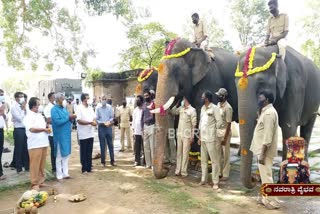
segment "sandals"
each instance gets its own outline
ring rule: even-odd
[[[3,149],[3,153],[10,153],[12,151],[10,150],[11,149],[5,148]]]
[[[5,162],[3,165],[4,168],[9,168],[10,165],[9,162]]]

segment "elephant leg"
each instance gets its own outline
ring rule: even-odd
[[[307,162],[308,160],[308,149],[312,132],[316,118],[316,114],[306,125],[300,127],[300,136],[304,138],[306,143],[305,146],[304,150],[305,154],[305,158],[304,158]]]
[[[287,156],[287,147],[285,143],[286,140],[291,137],[295,136],[297,132],[297,125],[293,125],[287,124],[285,125],[283,126],[285,127],[281,127],[282,129],[283,145],[282,160],[286,160]]]

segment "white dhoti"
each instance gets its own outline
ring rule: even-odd
[[[63,157],[62,158],[60,148],[58,143],[57,149],[56,162],[56,175],[57,179],[62,179],[69,176],[68,171],[68,163],[70,155],[66,156],[67,157]]]
[[[284,61],[286,53],[287,40],[284,38],[282,39],[280,39],[277,43],[279,49],[279,53]]]

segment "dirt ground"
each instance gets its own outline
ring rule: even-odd
[[[58,191],[57,200],[50,196],[45,206],[40,208],[39,213],[43,214],[60,213],[90,213],[97,214],[112,213],[116,214],[125,213],[184,213],[188,212],[193,213],[206,213],[247,214],[252,213],[256,214],[291,213],[320,213],[320,200],[313,198],[280,198],[283,207],[279,210],[271,211],[267,210],[262,206],[257,204],[255,200],[257,189],[249,190],[243,188],[239,181],[239,173],[234,166],[231,172],[231,178],[226,185],[222,185],[222,190],[218,193],[213,191],[209,185],[204,187],[198,187],[197,184],[200,180],[200,173],[195,171],[191,172],[188,178],[183,178],[174,176],[172,166],[168,177],[162,180],[158,180],[154,178],[150,169],[146,169],[142,167],[137,168],[133,167],[133,156],[132,152],[128,152],[122,153],[116,152],[116,158],[118,166],[114,167],[109,165],[105,168],[100,166],[100,160],[93,160],[94,169],[92,174],[86,175],[82,175],[80,171],[79,152],[78,144],[74,143],[73,147],[73,152],[69,163],[70,167],[70,175],[74,178],[60,183],[54,180],[47,182]],[[6,210],[14,207],[16,202],[28,186],[17,187],[0,192],[0,213],[11,213],[9,212],[1,212],[1,210]],[[72,203],[67,200],[70,195],[81,193],[87,195],[87,200],[79,203]]]

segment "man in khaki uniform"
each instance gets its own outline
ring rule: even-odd
[[[168,133],[168,136],[165,147],[165,163],[175,163],[176,161],[176,155],[177,153],[176,148],[176,144],[175,135],[170,135],[172,134]],[[169,113],[167,116],[168,122],[168,129],[174,131],[174,122],[175,116]]]
[[[194,142],[194,131],[196,127],[197,123],[197,118],[196,111],[190,104],[188,100],[184,97],[182,102],[181,103],[181,107],[178,108],[174,107],[171,112],[172,114],[179,115],[179,120],[177,136],[178,136],[177,149],[177,163],[175,173],[175,175],[179,176],[180,174],[184,177],[188,176],[187,170],[189,157],[189,152],[191,144]]]
[[[281,55],[282,59],[285,59],[286,47],[286,39],[285,39],[288,33],[289,29],[289,19],[287,14],[279,13],[278,6],[278,1],[276,0],[269,0],[268,4],[269,6],[269,10],[272,15],[269,19],[268,21],[267,30],[267,36],[265,41],[265,45],[267,46],[271,45],[275,45],[277,44],[279,48],[279,54]]]
[[[218,190],[220,167],[221,149],[221,145],[218,141],[217,136],[217,127],[219,127],[221,122],[221,118],[219,110],[217,106],[212,103],[213,99],[213,94],[208,91],[203,94],[201,99],[204,104],[201,110],[199,126],[200,131],[200,135],[198,143],[201,145],[201,162],[202,176],[201,180],[200,185],[205,185],[207,181],[208,173],[208,157],[209,155],[212,163],[212,172],[213,190]]]
[[[272,104],[274,101],[273,93],[268,91],[264,91],[259,94],[258,100],[258,104],[261,112],[259,116],[257,124],[254,131],[253,138],[250,149],[253,153],[253,154],[258,156],[258,166],[262,183],[273,183],[272,170],[273,163],[273,159],[277,154],[278,125],[278,115],[275,109]],[[262,200],[259,202],[265,205],[269,209],[276,209],[281,207],[278,201],[275,197],[262,197]]]
[[[209,48],[209,43],[207,30],[206,25],[203,19],[200,20],[199,18],[199,14],[198,13],[194,13],[191,17],[192,17],[192,21],[194,24],[194,28],[193,26],[194,32],[194,38],[192,42],[198,47],[204,50],[208,53],[209,57],[213,59],[215,57],[211,48]]]
[[[228,91],[224,88],[220,88],[218,92],[215,93],[218,97],[218,106],[221,117],[221,124],[217,132],[218,141],[221,145],[222,153],[220,175],[221,173],[222,177],[219,181],[225,181],[228,179],[230,170],[230,150],[231,128],[231,124],[232,120],[233,110],[231,106],[227,101]]]
[[[130,117],[132,117],[132,113],[130,107],[127,107],[127,103],[126,100],[123,100],[122,104],[123,104],[122,106],[118,108],[119,118],[120,118],[120,122],[121,136],[120,134],[121,147],[120,152],[123,152],[125,147],[124,145],[124,141],[125,135],[126,133],[127,142],[127,146],[128,150],[131,150],[132,148],[131,144],[130,125]]]

